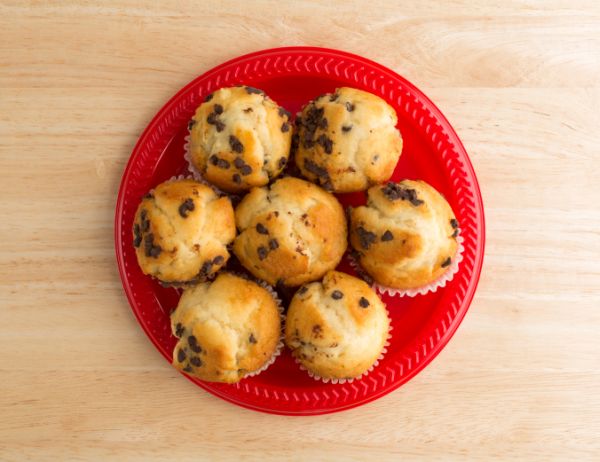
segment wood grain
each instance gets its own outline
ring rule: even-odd
[[[60,2],[0,1],[0,214],[0,460],[216,460],[456,460],[466,458],[473,460],[593,460],[600,452],[600,120],[600,8],[598,1],[493,2],[371,1],[146,2],[131,0],[115,2]],[[430,366],[401,389],[371,404],[338,414],[311,418],[285,418],[243,410],[203,392],[180,376],[161,359],[134,320],[121,288],[113,255],[112,220],[120,175],[140,132],[168,97],[198,74],[233,56],[268,47],[303,44],[339,48],[366,56],[396,70],[423,89],[446,114],[466,146],[478,174],[486,206],[487,234],[486,259],[478,293],[464,322],[450,344]]]

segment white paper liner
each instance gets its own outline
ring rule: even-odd
[[[281,328],[279,341],[271,358],[260,368],[254,371],[247,373],[241,380],[258,375],[266,370],[272,365],[283,350],[284,344],[283,337],[285,317],[284,314],[284,310],[282,302],[275,290],[268,284],[264,281],[251,279],[269,292],[275,299],[280,318],[280,328]],[[233,274],[240,276],[240,275],[234,272],[230,272]]]
[[[190,140],[190,134],[185,136],[184,151],[184,159],[186,160],[188,172],[192,175],[193,179],[207,186],[211,187],[216,194],[220,196],[227,195],[224,191],[221,190],[217,187],[204,178],[202,174],[194,165],[191,159]]]
[[[397,295],[401,297],[407,296],[412,297],[419,295],[424,295],[430,292],[435,292],[441,287],[445,287],[447,283],[453,279],[459,268],[459,265],[463,259],[463,254],[464,248],[463,244],[464,240],[459,233],[456,238],[457,244],[457,251],[446,271],[436,280],[422,287],[411,289],[400,289],[389,287],[375,282],[371,285],[378,293],[393,296]],[[357,271],[366,271],[362,268],[357,260],[349,253],[348,259],[351,266]]]
[[[294,356],[294,360],[301,370],[306,371],[309,376],[315,380],[325,383],[338,384],[351,383],[356,380],[359,380],[365,377],[376,367],[386,354],[392,337],[392,328],[391,319],[386,305],[382,300],[389,322],[388,333],[386,341],[379,356],[375,361],[366,371],[355,377],[347,379],[331,378],[324,378],[313,372],[304,366],[299,359]]]

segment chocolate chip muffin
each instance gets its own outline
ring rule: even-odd
[[[347,227],[343,208],[335,197],[314,184],[292,177],[287,177],[278,180],[269,187],[252,189],[237,207],[235,213],[237,226],[240,233],[234,243],[233,251],[245,268],[255,276],[274,285],[297,286],[305,282],[321,278],[326,272],[335,268],[344,254],[347,244]]]
[[[285,332],[285,342],[298,362],[312,374],[323,379],[350,379],[355,378],[368,371],[382,355],[389,335],[389,320],[385,306],[374,291],[363,281],[344,273],[332,271],[327,273],[321,282],[315,282],[301,287],[294,296],[288,310]]]
[[[287,163],[291,144],[292,128],[290,122],[290,114],[267,96],[263,91],[247,86],[223,88],[207,96],[205,102],[199,106],[189,125],[190,133],[189,149],[192,164],[208,181],[225,191],[234,193],[247,190],[252,187],[265,185],[273,178],[279,175]]]
[[[332,94],[322,95],[304,107],[300,117],[296,119],[298,134],[298,144],[295,160],[303,176],[329,190],[340,193],[366,190],[371,185],[383,182],[390,178],[398,161],[402,148],[402,138],[396,127],[397,117],[395,110],[382,99],[370,93],[352,88],[343,87],[338,89]]]
[[[138,262],[143,272],[152,276],[169,285],[182,286],[196,283],[212,276],[226,263],[230,255],[226,246],[234,240],[236,234],[233,208],[229,199],[225,197],[219,198],[211,188],[192,180],[176,180],[165,182],[159,185],[142,199],[135,215],[133,229],[133,242]]]
[[[265,368],[279,351],[281,332],[281,321],[277,302],[270,292],[256,283],[230,273],[223,272],[212,282],[203,283],[184,291],[175,311],[171,315],[171,325],[173,334],[179,339],[173,351],[173,364],[176,368],[205,381],[234,383],[249,375],[253,375]]]
[[[443,196],[432,187],[423,181],[404,180],[398,183],[389,183],[372,187],[368,191],[367,205],[353,209],[350,213],[350,242],[360,265],[377,283],[391,288],[402,289],[413,289],[425,286],[433,282],[445,273],[455,257],[457,250],[458,223],[451,208]]]

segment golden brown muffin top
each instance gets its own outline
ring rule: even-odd
[[[244,198],[235,211],[236,223],[240,233],[234,243],[234,252],[242,264],[255,276],[272,284],[283,284],[289,286],[297,286],[307,281],[319,279],[327,271],[337,266],[347,246],[347,226],[343,209],[335,197],[314,184],[296,178],[286,177],[275,182],[268,188],[255,188]]]
[[[224,272],[219,274],[212,283],[204,283],[184,291],[176,309],[171,316],[172,333],[179,339],[173,353],[173,363],[175,367],[202,380],[231,383],[237,382],[248,374],[261,368],[272,358],[280,339],[281,329],[281,322],[276,300],[270,292],[256,283],[233,274]]]
[[[294,296],[288,310],[285,333],[286,343],[303,366],[322,378],[335,378],[340,379],[357,377],[368,370],[380,356],[387,340],[389,328],[389,320],[385,306],[374,291],[362,280],[341,272],[329,271],[321,282],[316,282],[302,286]]]
[[[260,90],[245,86],[220,89],[211,94],[204,103],[199,106],[190,124],[190,151],[192,163],[207,180],[227,192],[238,192],[247,190],[252,187],[265,185],[273,178],[280,174],[287,162],[291,144],[292,128],[289,120],[290,116],[286,110],[280,107]]]
[[[323,95],[308,104],[296,122],[298,129],[298,147],[295,158],[296,163],[305,177],[334,192],[348,192],[366,190],[370,185],[389,180],[398,161],[402,148],[402,139],[396,127],[397,117],[395,110],[382,99],[370,93],[352,88],[344,87],[338,89],[332,94]]]
[[[457,250],[458,223],[449,205],[442,195],[424,181],[403,180],[402,182],[375,186],[369,189],[367,205],[355,208],[350,213],[351,220],[350,243],[356,251],[360,264],[373,279],[384,286],[401,289],[409,289],[421,287],[434,281],[443,274],[454,258]]]
[[[219,198],[211,188],[192,180],[175,180],[162,183],[143,198],[135,214],[133,230],[137,259],[143,272],[159,279],[164,282],[180,285],[205,279],[213,274],[226,263],[229,257],[227,246],[235,237],[234,213],[230,200],[224,197]]]

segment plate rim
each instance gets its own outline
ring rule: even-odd
[[[279,54],[287,52],[326,53],[339,58],[346,58],[363,63],[402,82],[424,105],[444,129],[464,165],[474,192],[474,207],[478,212],[476,245],[472,275],[465,294],[456,314],[444,333],[422,359],[397,381],[390,381],[390,385],[382,387],[364,398],[345,403],[340,406],[296,411],[279,409],[275,407],[261,407],[238,399],[185,374],[183,376],[213,395],[244,408],[271,414],[297,416],[322,415],[346,410],[366,404],[392,392],[410,380],[434,360],[454,335],[469,309],[479,282],[483,265],[485,251],[485,214],[481,191],[477,177],[465,147],[452,126],[436,105],[418,88],[398,73],[370,59],[349,52],[324,47],[302,46],[288,46],[259,50],[232,58],[197,76],[175,93],[155,114],[139,136],[126,164],[119,186],[116,200],[114,230],[115,252],[120,279],[130,307],[140,326],[160,354],[169,362],[171,358],[164,353],[162,347],[150,332],[137,309],[132,289],[126,282],[128,278],[125,271],[124,255],[121,251],[122,245],[122,234],[121,221],[124,205],[124,192],[128,184],[137,154],[158,123],[177,101],[202,79],[206,79],[229,66],[272,54]]]

